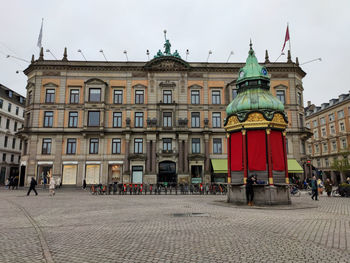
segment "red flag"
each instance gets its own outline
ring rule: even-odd
[[[286,42],[290,40],[289,33],[289,29],[287,24],[287,28],[285,38],[284,44],[281,52],[283,52],[284,48],[285,48]]]

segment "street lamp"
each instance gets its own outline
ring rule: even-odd
[[[280,57],[285,55],[285,53],[283,51],[279,56],[273,63],[276,63]]]
[[[146,51],[146,55],[148,56],[148,60],[150,60],[150,55],[149,57],[150,53],[148,49]]]
[[[50,53],[55,59],[56,61],[57,59],[53,53],[48,49],[46,49],[46,52]]]
[[[6,55],[6,58],[12,58],[23,61],[29,63],[30,63],[30,62],[24,59],[14,56],[10,55]]]
[[[309,61],[302,63],[299,65],[303,65],[316,61],[322,61],[322,58],[315,58],[317,59],[313,59]]]
[[[209,49],[208,56],[206,62],[208,62],[209,58],[212,53],[211,49],[210,51]]]
[[[78,49],[77,52],[79,52],[81,54],[85,61],[87,61],[86,58],[83,53],[81,49]]]
[[[124,53],[126,57],[126,61],[128,62],[129,60],[128,59],[127,50],[124,50],[123,53]]]
[[[189,54],[189,49],[186,49],[186,62]]]
[[[231,51],[227,59],[226,64],[228,62],[230,58],[234,53],[235,52]]]
[[[103,56],[106,61],[108,61],[105,55],[103,50],[102,49],[98,52],[102,53]]]

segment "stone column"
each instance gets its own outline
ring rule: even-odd
[[[157,150],[156,144],[156,140],[152,141],[152,154],[151,152],[152,157],[151,168],[152,173],[156,173],[156,148]]]
[[[178,173],[183,173],[183,161],[184,163],[183,156],[183,144],[182,140],[179,140],[178,143],[178,149],[179,153],[178,162]]]
[[[53,164],[53,168],[52,175],[56,177],[61,177],[61,181],[62,179],[62,143],[63,141],[62,136],[58,136],[54,139],[55,147],[55,158]]]
[[[270,129],[266,129],[267,143],[267,151],[268,167],[268,171],[269,185],[273,185],[272,165],[272,154],[271,149],[270,134],[271,130]]]
[[[150,146],[151,142],[149,141],[147,141],[146,150],[146,159],[147,157],[146,165],[146,174],[149,174],[151,170],[151,158],[152,160],[151,156],[152,158],[151,151],[151,144]]]
[[[185,140],[184,145],[184,173],[188,173],[189,171],[188,155],[188,142],[189,141]]]
[[[125,142],[125,150],[124,165],[124,172],[125,174],[129,174],[130,173],[129,170],[129,146],[130,142],[129,139],[126,139]]]

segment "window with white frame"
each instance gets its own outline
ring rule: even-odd
[[[335,126],[334,125],[330,125],[330,132],[331,134],[335,134]]]
[[[332,113],[328,115],[329,119],[329,121],[334,121],[335,120],[335,116],[334,113]]]
[[[142,90],[136,90],[135,93],[135,104],[144,104],[144,91]]]
[[[219,91],[212,91],[212,104],[221,104],[221,92]]]
[[[326,137],[326,128],[325,127],[321,129],[321,133],[323,137]]]
[[[318,130],[316,129],[314,129],[313,132],[314,139],[318,139]]]
[[[343,138],[342,140],[341,138],[342,149],[346,149],[347,147],[347,142],[345,138]]]
[[[317,120],[314,120],[313,123],[313,127],[319,126],[318,125],[318,124]]]
[[[345,126],[343,122],[340,122],[339,125],[340,131],[344,132],[345,130]]]
[[[336,141],[333,141],[331,142],[332,146],[332,151],[336,151],[337,149],[337,145]]]
[[[345,111],[341,110],[337,112],[338,119],[343,118],[344,118],[344,112]]]
[[[170,90],[164,90],[163,93],[163,103],[166,104],[171,104],[172,102],[172,91]]]
[[[317,143],[315,146],[315,152],[318,153],[319,153],[319,145]]]
[[[327,143],[323,143],[323,150],[326,154],[328,151],[328,144]]]
[[[213,141],[213,153],[216,154],[221,154],[222,152],[222,139],[220,138],[214,138]]]
[[[219,112],[216,112],[212,113],[212,127],[215,128],[220,128],[221,126],[221,113]]]
[[[320,124],[322,125],[326,124],[326,121],[324,117],[323,117],[321,118],[320,119]]]

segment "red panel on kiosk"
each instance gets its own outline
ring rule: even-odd
[[[239,171],[243,170],[242,159],[242,134],[239,130],[239,132],[233,133],[232,132],[230,136],[231,140],[231,147],[230,151],[231,163],[231,171]]]
[[[251,171],[265,171],[266,169],[266,143],[265,130],[254,130],[252,131],[248,131],[248,142],[247,146],[248,154],[248,169]]]
[[[279,131],[271,131],[270,138],[271,138],[270,143],[271,143],[272,159],[272,164],[273,170],[278,171],[284,171],[285,169],[285,164],[284,151],[282,133]]]

